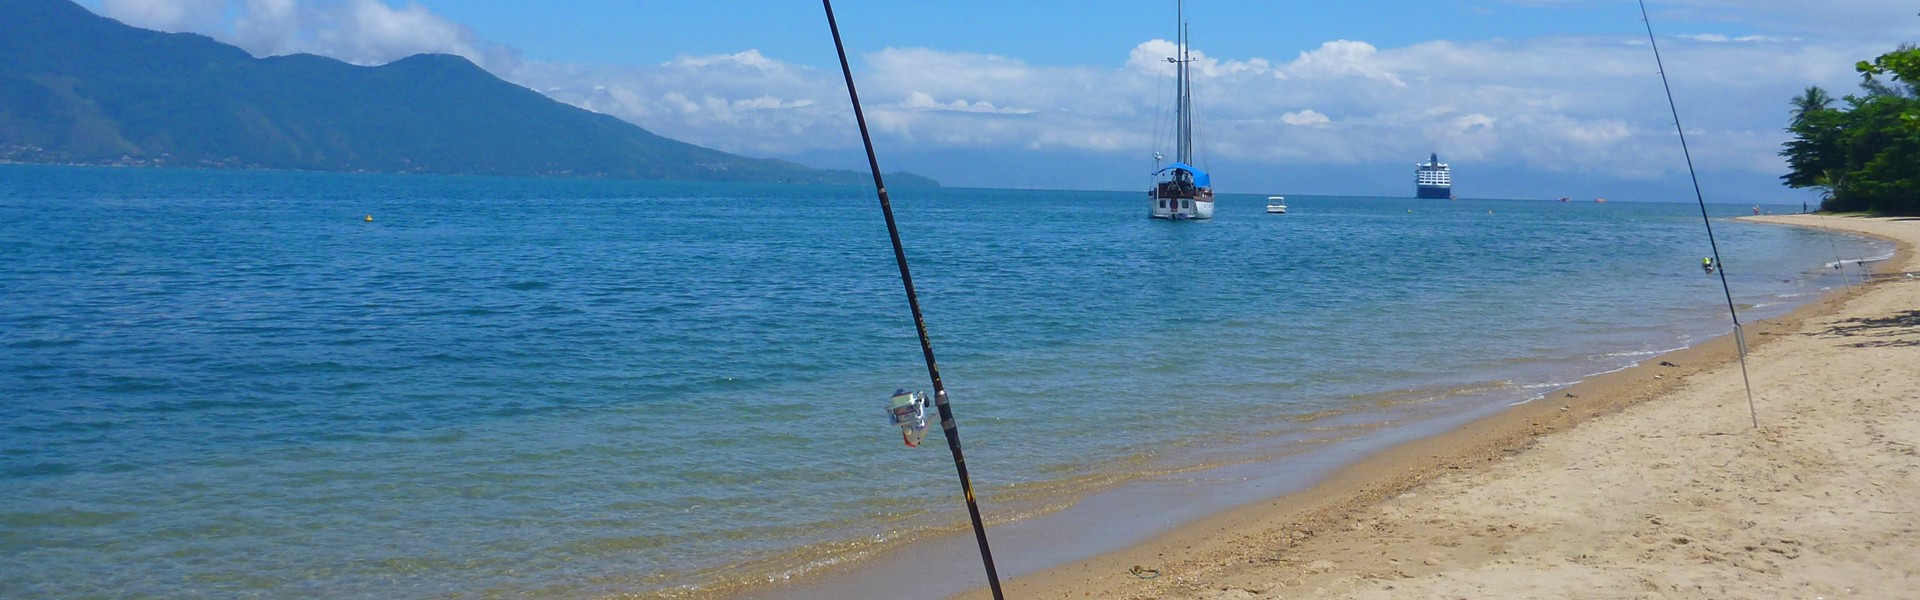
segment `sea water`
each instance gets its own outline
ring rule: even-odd
[[[887,543],[964,526],[951,464],[936,427],[924,449],[905,449],[883,410],[893,389],[929,387],[881,214],[869,188],[0,166],[0,497],[0,597],[585,597],[782,576]],[[1132,476],[1288,454],[1292,445],[1350,425],[1524,402],[1558,385],[1730,331],[1725,295],[1699,264],[1711,251],[1695,204],[1289,197],[1290,214],[1266,215],[1262,196],[1222,196],[1212,222],[1149,221],[1143,193],[899,188],[892,197],[939,364],[961,426],[974,483],[992,521],[1036,515]],[[1844,282],[1823,264],[1886,253],[1881,242],[1718,218],[1751,212],[1746,204],[1709,207],[1737,306],[1746,321],[1778,314]]]

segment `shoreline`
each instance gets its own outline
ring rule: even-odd
[[[1420,577],[1412,571],[1439,572],[1459,559],[1420,555],[1394,556],[1395,548],[1378,547],[1378,557],[1351,556],[1381,519],[1374,514],[1443,481],[1482,474],[1530,453],[1544,442],[1636,408],[1659,405],[1702,380],[1723,376],[1739,364],[1730,332],[1700,344],[1642,360],[1635,366],[1586,378],[1581,382],[1433,436],[1400,444],[1352,463],[1305,490],[1220,513],[1153,537],[1148,542],[1006,582],[1008,596],[1026,598],[1245,598],[1260,594],[1300,591],[1324,595],[1330,582],[1365,590],[1363,582],[1395,588],[1390,581]],[[1915,245],[1920,243],[1920,225],[1895,224],[1885,218],[1802,216],[1740,217],[1745,221],[1846,231],[1894,241],[1898,248],[1891,259],[1876,264],[1868,285],[1836,289],[1780,317],[1744,324],[1751,355],[1843,314],[1860,298],[1914,270]],[[1742,436],[1751,430],[1743,396],[1737,404],[1723,404],[1719,409],[1738,419],[1738,428],[1716,435]],[[1415,543],[1399,552],[1432,555],[1462,554],[1461,547]],[[1762,433],[1769,430],[1769,390],[1754,385]],[[956,596],[969,599],[990,597],[984,588]],[[1159,576],[1145,579],[1131,573],[1135,566]],[[1315,560],[1318,556],[1343,557],[1351,561]]]
[[[1009,596],[1125,597],[1127,587],[1088,586],[1103,577],[1124,572],[1135,564],[1172,573],[1167,557],[1222,555],[1222,548],[1207,549],[1231,532],[1247,531],[1263,523],[1276,530],[1309,530],[1335,516],[1364,508],[1420,483],[1427,477],[1510,455],[1536,437],[1598,415],[1611,413],[1665,390],[1668,385],[1644,390],[1641,379],[1669,384],[1735,358],[1730,336],[1723,334],[1681,349],[1637,358],[1637,365],[1583,376],[1578,383],[1526,400],[1475,404],[1460,412],[1378,423],[1366,433],[1286,451],[1286,466],[1264,461],[1152,476],[1084,495],[1064,512],[1048,511],[1048,517],[989,524],[996,562]],[[658,596],[724,599],[873,597],[910,589],[909,597],[988,598],[977,547],[967,529],[920,539],[907,548],[884,545],[788,574],[779,581],[744,582],[699,590],[664,591]],[[1811,308],[1832,302],[1846,289],[1837,284],[1781,316],[1745,325],[1752,345],[1793,319],[1796,324]],[[1662,360],[1682,366],[1648,370]],[[1565,393],[1582,397],[1568,402]]]

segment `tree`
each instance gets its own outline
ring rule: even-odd
[[[1884,213],[1920,214],[1920,48],[1903,43],[1897,50],[1855,66],[1865,81],[1877,81],[1877,76],[1886,75],[1901,86],[1887,85],[1896,93],[1876,95],[1867,99],[1852,112],[1860,113],[1865,109],[1867,137],[1872,140],[1870,157],[1861,149],[1864,160],[1859,170],[1851,174],[1853,187],[1871,210]]]
[[[1823,89],[1817,86],[1808,86],[1802,95],[1792,98],[1794,108],[1791,112],[1796,123],[1810,113],[1815,113],[1829,109],[1834,99]]]
[[[1920,214],[1920,127],[1914,127],[1916,113],[1920,113],[1920,103],[1910,99],[1882,96],[1853,99],[1854,107],[1848,111],[1842,144],[1847,172],[1843,184],[1835,188],[1834,201],[1837,210],[1863,210],[1888,214]]]
[[[1795,136],[1779,154],[1787,159],[1790,172],[1781,177],[1789,188],[1818,188],[1822,190],[1823,208],[1832,195],[1837,182],[1844,178],[1845,168],[1840,143],[1843,130],[1844,116],[1830,109],[1833,99],[1822,87],[1810,86],[1799,96],[1792,99],[1792,120],[1787,130]]]
[[[1920,49],[1910,44],[1902,44],[1895,51],[1882,55],[1871,62],[1861,61],[1856,64],[1856,71],[1862,74],[1864,87],[1875,97],[1890,97],[1907,100],[1920,99]],[[1909,126],[1920,128],[1920,106],[1910,106],[1900,114],[1902,119]],[[1899,87],[1877,80],[1878,75],[1890,75],[1893,81],[1901,83],[1905,87]]]
[[[1904,44],[1896,50],[1855,65],[1862,78],[1862,94],[1845,96],[1845,108],[1833,108],[1834,98],[1819,87],[1810,87],[1792,100],[1788,130],[1794,137],[1784,144],[1780,154],[1788,160],[1789,172],[1782,177],[1783,184],[1795,188],[1820,188],[1823,193],[1822,210],[1841,211],[1869,211],[1888,214],[1920,214],[1920,48]]]
[[[1920,89],[1915,87],[1920,84],[1920,49],[1911,44],[1902,44],[1894,51],[1883,55],[1870,62],[1862,61],[1856,64],[1856,70],[1863,74],[1863,79],[1871,81],[1876,75],[1891,74],[1893,78],[1906,84],[1909,96]]]

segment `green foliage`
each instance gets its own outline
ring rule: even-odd
[[[1788,159],[1790,173],[1782,177],[1788,187],[1799,188],[1816,187],[1831,190],[1844,173],[1843,151],[1839,144],[1844,124],[1844,114],[1831,109],[1832,97],[1819,87],[1808,87],[1802,95],[1793,99],[1792,121],[1788,128],[1795,136],[1780,154]]]
[[[1823,190],[1822,210],[1848,212],[1867,211],[1882,214],[1920,215],[1920,50],[1906,44],[1894,51],[1855,65],[1863,77],[1862,95],[1847,95],[1844,109],[1829,108],[1832,98],[1815,86],[1792,100],[1792,119],[1787,129],[1794,136],[1779,153],[1788,159],[1789,173],[1782,177],[1784,184],[1794,188],[1815,188]]]
[[[853,184],[872,184],[865,172],[820,170],[785,161],[749,158],[664,138],[618,119],[559,103],[531,90],[499,80],[461,57],[422,54],[377,67],[362,67],[308,54],[255,59],[240,49],[201,36],[141,30],[95,15],[69,0],[0,0],[0,161],[310,170]],[[890,173],[889,185],[939,185],[928,178]]]
[[[1920,49],[1904,44],[1900,49],[1881,56],[1870,62],[1860,61],[1855,68],[1866,77],[1891,73],[1894,79],[1911,83],[1920,82]]]

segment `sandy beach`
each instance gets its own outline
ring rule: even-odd
[[[1645,361],[1637,367],[1599,376],[1464,428],[1374,455],[1307,491],[1245,507],[1163,534],[1144,544],[1008,582],[1007,597],[1215,599],[1281,598],[1920,598],[1920,459],[1920,276],[1913,249],[1920,241],[1920,219],[1793,216],[1749,218],[1784,225],[1843,229],[1896,240],[1902,248],[1893,259],[1877,263],[1871,283],[1832,294],[1785,317],[1747,325],[1753,415],[1731,336]]]

